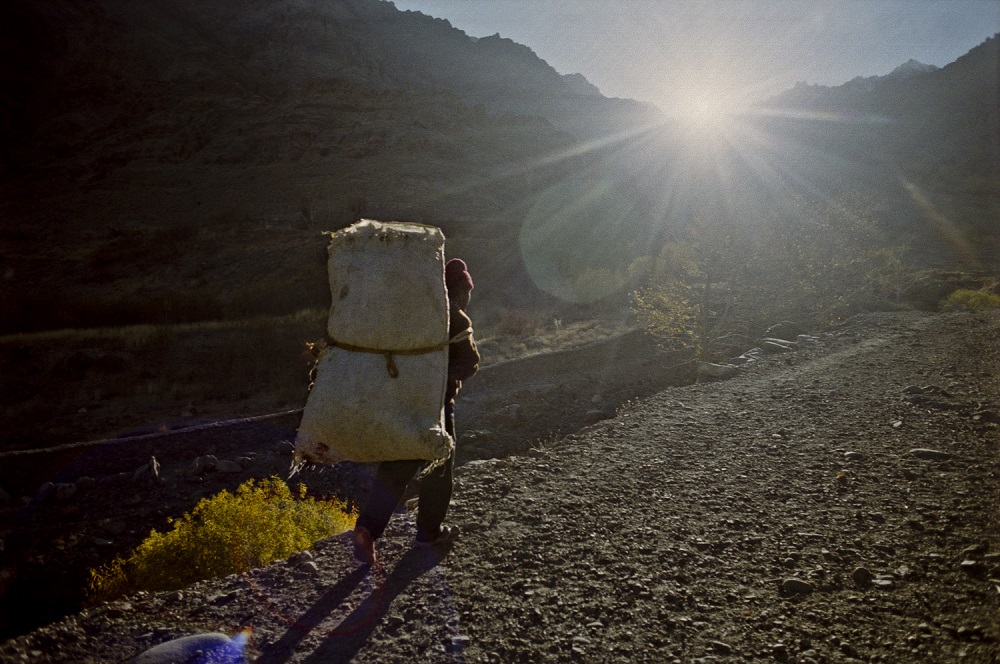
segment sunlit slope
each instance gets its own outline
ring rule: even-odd
[[[806,149],[811,155],[803,164],[808,168],[820,154],[848,166],[846,182],[860,189],[867,187],[899,202],[897,212],[901,229],[917,232],[926,254],[934,254],[936,241],[952,246],[956,238],[971,248],[976,260],[986,264],[995,261],[1000,245],[996,221],[1000,213],[1000,39],[993,37],[942,69],[917,72],[906,77],[892,76],[832,88],[800,85],[757,108],[753,122],[763,130]],[[939,257],[947,261],[957,256],[946,251]]]

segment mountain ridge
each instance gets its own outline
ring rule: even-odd
[[[603,97],[588,82],[559,74],[528,47],[497,35],[474,40],[445,20],[410,11],[402,12],[383,0],[346,0],[334,4],[303,0],[276,5],[256,0],[209,3],[198,0],[185,0],[165,6],[156,3],[103,0],[80,10],[73,2],[52,2],[39,9],[34,3],[11,3],[4,12],[8,31],[2,40],[14,60],[33,64],[23,72],[10,74],[0,90],[4,103],[8,142],[16,145],[39,130],[39,123],[58,115],[59,105],[77,104],[96,112],[129,95],[140,98],[153,86],[177,86],[210,89],[246,96],[287,95],[322,80],[337,79],[388,89],[414,88],[449,89],[468,105],[484,104],[496,113],[537,114],[565,131],[599,131],[607,123],[599,116],[616,114],[620,101],[602,110]],[[581,95],[588,97],[582,114],[565,101]],[[633,114],[652,113],[652,109],[631,101]],[[74,23],[76,35],[61,35],[61,24]]]
[[[705,214],[733,214],[717,204],[735,198],[713,187],[698,141],[683,138],[647,103],[605,97],[580,74],[560,74],[526,46],[498,36],[473,39],[447,22],[376,0],[266,2],[262,0],[179,0],[168,5],[149,1],[101,0],[90,4],[13,0],[0,6],[0,53],[7,55],[0,85],[0,202],[5,220],[7,287],[0,297],[11,316],[7,332],[94,325],[115,311],[115,323],[143,322],[150,301],[176,299],[156,322],[279,313],[325,304],[318,289],[301,286],[322,281],[321,266],[291,257],[320,255],[316,231],[340,228],[360,214],[440,224],[457,247],[481,266],[484,298],[498,309],[552,302],[528,275],[522,242],[530,213],[583,191],[609,192],[593,214],[568,216],[570,238],[593,237],[605,244],[596,269],[626,269],[637,249],[646,251],[705,205]],[[813,198],[863,188],[893,203],[899,237],[921,233],[939,242],[937,231],[914,221],[922,211],[900,184],[900,177],[930,193],[934,209],[967,227],[973,218],[985,256],[996,241],[985,221],[996,210],[997,108],[988,103],[995,77],[995,37],[942,69],[886,82],[874,93],[833,89],[790,106],[799,110],[827,112],[836,119],[753,117],[777,149],[767,154],[795,181],[808,174]],[[741,215],[755,215],[773,208],[759,172],[738,155],[732,159]],[[688,202],[675,209],[663,200],[663,182],[677,182]],[[55,306],[53,292],[80,305]],[[140,267],[143,261],[169,266],[155,272]],[[263,234],[282,234],[281,245]]]

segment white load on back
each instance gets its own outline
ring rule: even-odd
[[[454,449],[454,442],[444,429],[443,410],[447,375],[449,311],[444,275],[444,235],[438,228],[419,224],[362,220],[330,236],[328,269],[332,300],[327,332],[334,343],[322,351],[295,443],[294,468],[308,462],[333,464],[341,461],[374,462],[408,459],[446,460]]]

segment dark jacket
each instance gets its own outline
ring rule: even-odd
[[[477,372],[480,358],[476,345],[471,333],[472,325],[471,319],[453,303],[450,308],[449,338],[454,338],[467,330],[471,331],[468,338],[449,345],[448,377],[445,398],[447,402],[453,402],[461,387],[462,381],[466,380],[471,377]]]

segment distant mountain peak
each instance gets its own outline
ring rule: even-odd
[[[923,63],[911,58],[891,71],[885,78],[904,79],[912,76],[936,71],[940,67]]]

